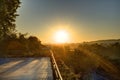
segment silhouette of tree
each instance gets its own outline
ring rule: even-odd
[[[19,0],[0,0],[0,38],[3,39],[7,37],[5,36],[7,36],[14,32],[15,30],[15,26],[16,16],[18,16],[17,12],[16,14],[17,10],[18,6],[19,8],[20,2]]]
[[[38,38],[34,36],[30,36],[28,39],[32,42],[38,42]]]
[[[30,36],[28,39],[30,43],[29,42],[29,47],[32,49],[37,48],[35,49],[39,49],[41,44],[41,40],[40,42],[38,38],[34,36]]]

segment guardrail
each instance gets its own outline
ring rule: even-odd
[[[50,50],[52,61],[53,67],[55,78],[55,80],[63,80],[63,79],[61,75],[58,67],[56,61],[52,50]]]

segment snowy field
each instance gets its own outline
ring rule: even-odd
[[[51,65],[50,58],[46,57],[41,57],[43,58],[6,58],[6,59],[4,58],[0,58],[0,80],[53,80],[53,74]]]

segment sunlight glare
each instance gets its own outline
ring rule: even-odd
[[[61,31],[57,31],[54,36],[54,39],[56,43],[63,43],[68,42],[68,37],[69,37],[67,32],[63,30],[59,30]]]

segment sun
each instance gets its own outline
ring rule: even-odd
[[[60,30],[56,32],[54,36],[54,41],[57,43],[64,43],[68,42],[69,38],[68,32],[64,30]]]

